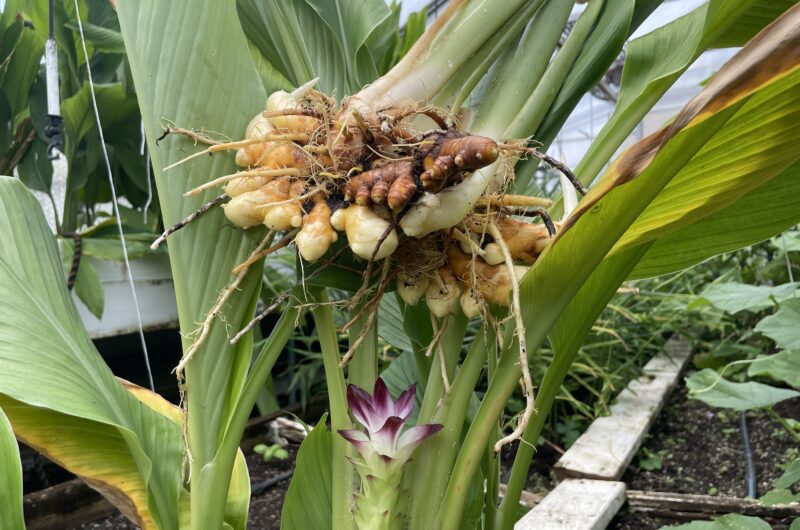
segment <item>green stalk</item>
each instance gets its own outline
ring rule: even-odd
[[[391,106],[397,102],[406,100],[429,101],[452,79],[469,79],[470,73],[464,67],[492,38],[495,33],[511,25],[518,10],[525,4],[525,0],[473,0],[468,2],[453,2],[437,19],[396,66],[384,76],[362,90],[348,101],[347,107],[359,109],[365,115],[377,109]]]
[[[519,368],[517,361],[516,341],[513,341],[502,355],[493,378],[459,452],[444,498],[440,506],[432,528],[456,530],[460,527],[461,519],[470,484],[479,465],[497,421],[504,409],[508,398],[516,387],[519,377]],[[537,351],[547,331],[543,330],[538,341],[530,332],[528,338],[529,352]],[[545,326],[539,325],[540,330]],[[543,319],[538,321],[545,323]]]
[[[356,350],[348,366],[348,382],[371,392],[378,375],[377,357],[378,319],[375,318],[366,337]],[[361,334],[369,316],[364,312],[349,330],[349,341],[352,345]],[[349,313],[351,318],[363,309],[362,304]]]
[[[536,13],[536,17],[528,25],[516,46],[506,46],[503,56],[491,69],[485,79],[472,95],[475,117],[471,128],[482,131],[493,130],[502,131],[512,122],[524,103],[524,98],[532,93],[540,81],[548,65],[574,5],[573,0],[550,0]],[[515,24],[526,23],[530,16],[526,19],[520,18]],[[530,4],[541,4],[541,0]]]
[[[501,436],[500,422],[503,420],[499,419],[496,422],[494,432],[488,443],[485,452],[486,482],[486,491],[484,495],[484,505],[485,523],[484,530],[493,530],[495,527],[495,522],[499,493],[500,471],[498,455],[494,454],[493,448],[494,444]],[[496,348],[491,348],[487,353],[487,378],[490,382],[495,374],[498,360],[497,355]],[[496,311],[494,317],[500,317],[499,311]]]
[[[410,528],[430,528],[439,507],[450,477],[458,450],[467,410],[472,394],[482,371],[487,354],[494,355],[496,351],[496,341],[491,333],[488,340],[486,331],[482,329],[475,338],[452,384],[450,391],[432,417],[431,421],[443,424],[443,430],[429,440],[410,464],[411,468],[408,472],[414,477],[410,515],[411,519]]]
[[[351,511],[351,507],[355,485],[354,481],[355,475],[353,467],[347,458],[349,445],[345,439],[337,434],[339,430],[352,428],[352,423],[349,416],[346,398],[346,387],[343,371],[339,366],[341,356],[339,348],[336,326],[326,292],[322,288],[310,290],[310,296],[317,304],[312,311],[317,329],[322,353],[329,398],[331,429],[333,434],[332,445],[332,484],[337,485],[332,492],[332,528],[346,530],[354,528],[354,522]]]
[[[603,0],[593,0],[588,5],[577,21],[565,43],[555,58],[548,67],[543,77],[531,96],[526,100],[516,117],[507,128],[503,137],[508,138],[522,138],[531,134],[538,128],[562,86],[585,42],[591,32],[604,4]]]
[[[524,431],[523,438],[526,443],[519,444],[504,497],[496,516],[496,528],[501,530],[512,529],[516,519],[518,503],[525,485],[530,465],[534,452],[535,442],[540,436],[546,420],[563,382],[578,352],[577,347],[571,354],[557,355],[547,369],[539,391],[536,396],[536,411],[531,421]]]
[[[618,286],[622,283],[651,245],[647,244],[619,254],[602,262],[566,309],[551,333],[551,341],[554,351],[553,357],[547,369],[539,392],[536,399],[537,411],[521,437],[525,443],[520,443],[507,486],[506,492],[498,514],[497,528],[503,530],[511,530],[516,522],[517,506],[526,481],[535,445],[541,433],[548,415],[561,388],[562,384],[586,337],[600,314],[614,295]],[[593,301],[587,305],[586,300]]]
[[[515,48],[514,43],[522,33],[528,23],[536,13],[544,0],[534,0],[522,6],[512,18],[509,25],[500,29],[469,61],[462,66],[462,70],[468,73],[467,77],[454,77],[437,93],[434,103],[450,107],[452,112],[457,114],[466,100],[490,68],[506,50]]]
[[[196,479],[192,477],[192,528],[213,528],[217,521],[221,524],[223,519],[233,467],[241,438],[257,397],[278,357],[291,336],[299,311],[290,307],[282,316],[262,348],[252,367],[248,378],[223,435],[222,440],[213,457],[195,473],[201,475]]]
[[[444,394],[444,385],[441,372],[440,349],[444,352],[448,380],[452,381],[459,358],[468,321],[459,308],[456,312],[450,314],[446,328],[442,335],[440,344],[441,348],[437,348],[432,355],[433,361],[429,372],[423,400],[418,417],[418,424],[430,422]]]

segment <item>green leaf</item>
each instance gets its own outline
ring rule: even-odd
[[[771,378],[776,381],[783,382],[796,389],[800,389],[800,350],[793,351],[785,351],[772,355],[757,358],[748,368],[748,376],[766,376]]]
[[[636,11],[636,2],[628,0],[608,0],[601,15],[558,93],[536,133],[536,139],[547,145],[553,140],[580,99],[588,91],[595,86],[617,57],[635,25],[632,21]]]
[[[44,49],[44,40],[39,37],[33,28],[23,27],[23,23],[21,19],[14,21],[14,25],[20,28],[19,38],[14,45],[12,54],[6,58],[8,62],[4,73],[0,78],[0,90],[6,97],[13,115],[17,115],[24,111],[28,106],[30,92],[39,70]],[[14,5],[6,5],[6,11],[14,15]],[[8,37],[4,36],[3,41]]]
[[[700,298],[705,300],[712,305],[729,313],[733,314],[745,310],[755,312],[775,306],[777,302],[795,296],[799,283],[791,283],[775,286],[758,286],[733,282],[715,283],[708,286],[702,293]]]
[[[87,42],[91,43],[95,50],[110,53],[121,54],[125,52],[124,42],[120,32],[87,22],[83,22],[83,30]],[[78,32],[79,30],[77,22],[71,21],[65,25],[74,31]]]
[[[379,74],[381,75],[387,72],[396,62],[395,57],[396,50],[401,47],[399,28],[398,30],[401,10],[401,5],[393,1],[390,7],[390,14],[371,33],[365,43],[365,47],[370,53],[374,61]],[[412,39],[416,29],[416,25],[412,23],[411,28],[411,35]],[[409,23],[407,20],[406,25],[406,35],[409,35]],[[414,18],[414,13],[408,19]]]
[[[259,66],[259,72],[269,72],[264,63],[268,63],[294,86],[299,86],[316,77],[320,77],[319,88],[327,93],[348,94],[353,92],[348,76],[348,69],[340,42],[315,10],[304,0],[292,2],[237,0],[236,5],[243,30],[251,44],[250,53],[259,50],[261,57],[254,56],[253,62]]]
[[[766,30],[766,35],[750,43],[728,62],[718,76],[689,102],[669,126],[631,147],[617,160],[566,220],[556,240],[543,253],[520,282],[522,315],[526,326],[527,345],[531,354],[541,345],[564,309],[568,306],[614,244],[654,198],[706,143],[725,127],[726,123],[742,108],[750,95],[778,83],[800,67],[800,58],[788,59],[790,53],[783,54],[800,40],[795,24],[800,15],[800,11],[794,10]],[[475,473],[484,441],[491,435],[491,427],[502,412],[503,405],[519,382],[518,354],[510,331],[506,343],[510,345],[502,354],[486,395],[466,437],[437,518],[437,523],[455,529],[464,503],[462,495]],[[768,119],[763,120],[763,133],[770,127]]]
[[[718,373],[711,369],[704,369],[685,379],[691,398],[700,400],[711,406],[742,411],[768,407],[785,400],[800,396],[800,392],[775,387],[755,382],[734,383],[720,377]]]
[[[114,261],[123,261],[124,257],[120,240],[112,238],[107,239],[97,238],[84,238],[82,241],[82,251],[83,255],[90,256],[98,259]],[[130,234],[126,234],[126,247],[129,260],[139,259],[150,252],[148,242],[150,241],[138,241],[132,238]]]
[[[762,519],[738,514],[728,514],[711,521],[695,521],[677,526],[663,526],[660,530],[670,529],[671,530],[771,530],[771,526]]]
[[[419,376],[413,352],[407,351],[396,358],[381,372],[380,376],[384,381],[393,396],[398,396],[412,384],[416,384],[417,388],[414,409],[408,420],[409,425],[416,425],[424,393],[424,383]]]
[[[51,189],[53,168],[52,162],[47,158],[47,143],[37,137],[31,144],[21,161],[18,167],[18,173],[20,178],[28,188],[38,191],[49,193]]]
[[[727,31],[714,41],[711,47],[717,48],[738,47],[743,45],[751,39],[766,26],[771,23],[784,12],[796,4],[798,0],[758,0],[755,4],[751,5]]]
[[[700,262],[710,257],[757,243],[800,222],[800,163],[795,163],[778,176],[719,211],[692,224],[676,230],[669,235],[656,240],[631,275],[630,279],[646,278],[677,271]],[[749,217],[746,223],[742,223],[742,212],[751,208],[759,212],[768,212],[768,215],[758,215]]]
[[[374,77],[366,77],[360,75],[356,66],[357,56],[370,35],[390,14],[390,10],[384,0],[305,0],[319,15],[335,36],[341,47],[345,64],[350,74],[350,83],[352,88],[357,89],[374,80]],[[373,63],[371,71],[377,73]],[[320,49],[311,48],[315,53]]]
[[[403,311],[396,297],[391,295],[382,297],[380,303],[378,321],[378,333],[381,338],[393,346],[405,352],[410,352],[414,350],[411,340],[405,332],[404,325]]]
[[[792,231],[791,232],[787,232],[775,238],[772,242],[773,247],[781,251],[785,250],[787,252],[796,252],[800,251],[800,232]]]
[[[800,502],[800,493],[796,494],[788,489],[772,489],[758,499],[761,504],[766,506],[783,505]]]
[[[664,236],[714,213],[775,178],[800,158],[800,154],[793,143],[800,134],[800,100],[796,96],[800,83],[800,72],[794,72],[751,97],[721,131],[706,143],[703,147],[648,207],[620,240],[612,252]]]
[[[784,301],[781,305],[780,309],[774,314],[759,321],[754,329],[775,341],[776,345],[780,348],[789,349],[800,349],[800,299],[796,298]]]
[[[89,260],[82,259],[78,271],[74,288],[76,293],[80,299],[86,306],[98,319],[102,319],[104,308],[104,298],[105,292],[101,281],[95,268]]]
[[[725,0],[712,0],[689,13],[629,43],[616,107],[612,116],[595,139],[576,170],[576,174],[587,184],[592,181],[644,116],[678,78],[710,44],[741,16],[744,11],[756,0],[729,3]],[[547,136],[554,136],[556,129]]]
[[[178,529],[178,495],[183,455],[180,427],[165,417],[144,406],[118,382],[94,347],[84,328],[65,285],[63,272],[55,242],[37,202],[19,180],[0,176],[0,296],[4,301],[0,309],[0,396],[8,396],[2,406],[19,434],[22,420],[36,414],[64,418],[59,429],[44,431],[47,421],[31,420],[31,429],[24,437],[30,440],[38,436],[43,451],[55,451],[76,423],[84,426],[95,425],[96,429],[120,441],[118,455],[130,459],[134,466],[123,472],[118,468],[108,471],[118,495],[111,502],[134,504],[142,528]],[[8,404],[13,401],[25,410],[18,421],[16,410]],[[81,450],[84,460],[92,458],[82,445]],[[72,462],[63,462],[69,470]]]
[[[800,518],[796,518],[798,519],[794,519],[789,528],[789,530],[800,530]]]
[[[264,109],[266,94],[248,51],[246,40],[233,3],[210,0],[141,1],[117,3],[117,9],[152,160],[164,224],[169,227],[217,195],[217,189],[186,199],[184,192],[215,177],[236,171],[232,153],[194,159],[165,173],[162,169],[200,149],[188,139],[173,135],[154,145],[161,133],[160,120],[166,118],[183,127],[210,129],[232,139],[242,138],[249,120]],[[243,407],[239,402],[247,380],[252,354],[251,334],[231,346],[229,331],[242,329],[254,314],[261,282],[262,264],[255,264],[210,327],[205,340],[186,367],[187,429],[191,453],[192,517],[200,517],[206,526],[218,527],[224,490],[235,454],[235,444],[220,446],[223,433],[226,441],[242,435],[227,428]],[[233,279],[231,269],[246,258],[264,236],[264,229],[244,231],[232,228],[219,207],[171,236],[167,243],[172,269],[184,348],[189,348],[193,334],[215,303],[219,294]],[[242,505],[239,520],[246,518],[246,506]],[[175,30],[178,22],[181,28],[191,28],[190,32]]]
[[[773,486],[776,488],[787,489],[792,487],[796,483],[800,481],[800,458],[795,458],[786,468],[781,476],[774,482]]]
[[[332,433],[328,431],[325,425],[325,416],[308,435],[301,445],[297,457],[295,470],[284,501],[281,516],[281,530],[301,530],[312,529],[326,530],[332,528],[332,508],[331,501],[332,481],[331,477]]]
[[[3,471],[0,475],[0,527],[11,529],[25,529],[23,514],[23,491],[22,470],[18,445],[13,432],[11,424],[0,407],[0,467]]]
[[[95,268],[89,260],[85,259],[83,251],[74,285],[75,292],[79,298],[84,304],[98,319],[102,319],[104,308],[104,298],[105,292],[101,281]],[[72,266],[74,255],[74,244],[72,240],[68,239],[58,239],[60,254],[65,278],[69,276]]]

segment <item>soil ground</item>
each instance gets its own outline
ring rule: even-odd
[[[746,497],[746,466],[738,413],[710,407],[699,401],[687,399],[686,388],[682,386],[674,392],[652,429],[642,448],[623,477],[629,489],[679,493]],[[782,472],[779,466],[800,455],[800,449],[785,429],[763,411],[747,412],[748,432],[754,460],[758,497],[767,492]],[[683,522],[630,511],[624,507],[609,526],[609,530],[656,530],[664,526],[675,526]],[[800,420],[800,397],[776,405],[776,411],[784,417]],[[652,462],[660,460],[660,468],[649,470],[643,469],[649,456]],[[770,521],[774,529],[786,529],[791,521],[774,521]]]
[[[290,480],[285,479],[269,487],[260,494],[252,495],[248,521],[248,530],[279,530],[282,505]],[[297,448],[290,447],[290,458],[286,460],[275,460],[265,463],[259,454],[247,454],[247,462],[250,473],[251,487],[255,490],[260,483],[284,474],[293,467]],[[121,513],[98,521],[81,525],[80,530],[134,530],[138,528],[130,523]]]
[[[673,394],[655,423],[644,445],[623,478],[629,489],[711,495],[728,495],[742,497],[746,496],[744,453],[738,413],[712,408],[699,401],[688,400],[685,387],[680,387]],[[757,494],[762,495],[770,489],[772,482],[783,473],[779,466],[800,455],[800,449],[785,430],[765,412],[747,412],[748,426],[757,479]],[[268,530],[279,529],[282,504],[289,482],[288,478],[252,497],[248,527],[252,530]],[[534,458],[527,484],[529,491],[545,492],[555,485],[550,470],[559,456],[558,448],[546,445],[539,448]],[[631,511],[624,506],[608,528],[612,530],[654,530],[684,522]],[[294,448],[291,460],[263,463],[259,455],[250,454],[247,458],[253,487],[258,483],[280,475],[293,467]],[[126,530],[135,528],[121,514],[104,520],[81,526],[87,530]],[[800,420],[800,398],[780,403],[775,409],[784,417]],[[516,447],[504,450],[502,461],[504,476],[508,473]],[[791,521],[768,521],[777,530],[787,529]],[[646,460],[650,461],[652,469],[646,470]]]

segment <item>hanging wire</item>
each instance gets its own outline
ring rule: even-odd
[[[108,178],[112,196],[112,204],[123,252],[123,256],[137,317],[139,336],[143,352],[150,390],[155,392],[154,384],[148,351],[145,340],[141,314],[130,265],[123,228],[119,211],[118,201],[108,154],[106,147],[97,104],[87,48],[77,0],[74,0],[75,11],[86,65],[92,103]]]
[[[145,156],[147,191],[148,192],[147,199],[143,208],[143,223],[147,226],[148,211],[153,199],[153,193],[150,170],[150,157],[149,150],[146,149],[146,139],[143,119],[141,122],[141,135],[140,154]]]

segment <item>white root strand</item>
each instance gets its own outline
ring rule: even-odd
[[[521,438],[524,431],[535,409],[533,385],[528,364],[524,322],[522,318],[518,281],[516,275],[512,257],[499,229],[493,221],[488,224],[488,232],[495,240],[503,254],[512,285],[512,312],[515,320],[517,337],[519,344],[519,361],[522,378],[522,388],[525,395],[526,405],[517,425],[513,432],[496,442],[494,446],[495,453],[499,453],[503,446]]]
[[[194,196],[206,190],[226,183],[229,181],[244,177],[271,177],[294,176],[299,176],[303,174],[299,169],[293,168],[279,168],[277,169],[260,169],[240,171],[232,174],[222,176],[201,185],[183,194],[186,197]]]
[[[449,393],[451,387],[448,375],[444,350],[441,344],[441,338],[447,326],[449,319],[449,315],[443,319],[441,328],[437,330],[437,324],[436,319],[432,314],[430,315],[432,327],[438,339],[435,338],[436,348],[439,355],[439,361],[442,380],[445,394]]]
[[[215,144],[206,149],[188,156],[164,168],[163,172],[169,170],[190,160],[204,155],[227,150],[233,150],[250,145],[269,142],[288,141],[307,143],[310,139],[308,134],[296,133],[291,134],[276,134],[245,140],[233,142]]]
[[[257,249],[243,262],[235,267],[232,271],[234,274],[238,274],[243,271],[246,272],[252,264],[268,255],[273,253],[289,245],[299,231],[299,229],[294,229],[286,234],[283,238],[273,245],[266,249],[262,247]]]
[[[181,375],[186,366],[196,352],[205,341],[210,330],[211,324],[228,299],[241,283],[246,276],[249,269],[249,265],[239,271],[231,284],[223,290],[214,305],[206,316],[201,326],[195,333],[199,332],[174,371]],[[274,231],[269,231],[251,254],[251,256],[259,254],[267,246],[274,236]]]

